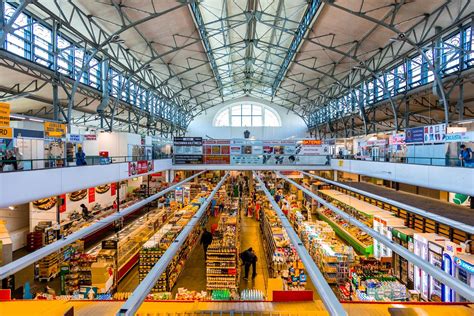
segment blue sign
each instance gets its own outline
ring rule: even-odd
[[[76,142],[77,143],[82,142],[82,138],[81,135],[77,134],[68,134],[67,139],[68,137],[69,142],[74,142],[72,143]]]
[[[414,128],[411,128],[406,130],[405,133],[405,143],[423,143],[424,141],[424,127],[418,127]]]
[[[457,257],[455,257],[454,261],[456,265],[465,270],[471,274],[474,274],[474,265],[471,264]]]

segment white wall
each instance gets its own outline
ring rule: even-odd
[[[109,157],[128,156],[132,154],[128,152],[129,145],[141,145],[141,136],[137,134],[112,132],[112,133],[107,132],[98,133],[97,141],[98,141],[97,147],[98,151],[109,151]],[[98,155],[98,153],[90,153],[86,152],[86,155]]]
[[[5,225],[8,232],[10,236],[12,243],[12,252],[25,246],[26,246],[26,236],[29,230],[29,204],[22,204],[18,205],[12,210],[8,208],[0,208],[0,219],[5,221]]]
[[[214,107],[201,114],[193,119],[188,128],[187,136],[205,137],[207,135],[213,138],[220,139],[243,138],[243,132],[248,129],[256,139],[283,139],[293,136],[301,139],[307,135],[307,127],[304,121],[298,116],[292,112],[282,107],[269,102],[250,97],[242,97],[244,98],[235,99]],[[259,103],[266,105],[274,109],[280,115],[282,126],[278,127],[214,127],[212,123],[215,115],[223,107],[231,104],[245,101]]]
[[[0,207],[7,207],[11,205],[16,205],[47,197],[59,195],[65,193],[131,178],[128,174],[128,163],[115,163],[115,164],[49,169],[20,172],[0,173]],[[167,170],[172,168],[171,159],[154,160],[154,171],[151,173]]]
[[[367,161],[331,159],[331,169],[342,171],[388,180],[409,184],[422,187],[463,194],[474,196],[474,168],[448,167],[410,164],[392,163]]]

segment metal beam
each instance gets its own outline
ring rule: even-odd
[[[89,226],[48,245],[33,252],[4,266],[0,267],[0,279],[3,279],[27,267],[46,256],[56,251],[60,250],[64,247],[97,231],[111,224],[115,221],[146,205],[151,202],[193,179],[206,171],[204,170],[176,184],[171,186],[164,190],[130,206],[121,211],[107,217]]]
[[[442,283],[446,285],[464,297],[469,301],[474,301],[474,292],[471,287],[440,269],[418,256],[411,252],[407,248],[395,243],[391,240],[361,222],[333,205],[317,195],[307,188],[302,186],[277,171],[276,174],[323,205],[366,233],[373,238],[377,240],[408,261],[413,263],[428,274]]]
[[[303,262],[304,266],[325,306],[331,315],[336,316],[340,315],[342,316],[347,314],[342,305],[318,268],[302,242],[294,230],[291,224],[274,199],[256,172],[254,170],[253,174],[255,178],[264,192],[272,207],[277,214],[282,226],[286,231],[302,262]]]
[[[305,36],[310,29],[315,20],[317,13],[322,6],[321,0],[311,0],[308,4],[308,6],[305,12],[292,41],[289,47],[286,55],[272,86],[272,94],[275,95],[289,68],[290,64],[293,60],[301,45]]]
[[[165,252],[156,263],[141,283],[137,287],[133,293],[116,314],[118,316],[128,316],[135,315],[141,305],[146,298],[146,297],[167,267],[194,228],[204,214],[208,206],[217,192],[224,183],[229,175],[229,172],[226,173],[193,217],[176,238],[169,248]]]

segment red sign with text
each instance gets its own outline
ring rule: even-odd
[[[95,202],[95,187],[91,188],[89,188],[88,191],[88,199],[89,203],[91,203]]]
[[[59,196],[59,213],[64,213],[66,210],[66,194],[63,194]]]
[[[117,195],[116,194],[116,192],[117,186],[115,182],[111,183],[111,196]]]

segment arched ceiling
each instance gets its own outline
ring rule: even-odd
[[[64,32],[69,32],[80,41],[100,50],[97,56],[112,58],[123,66],[123,72],[142,75],[143,79],[187,111],[191,118],[212,107],[241,96],[250,96],[273,102],[293,111],[306,120],[309,114],[324,104],[346,86],[347,78],[354,80],[365,75],[353,68],[359,63],[374,64],[373,72],[414,48],[405,43],[395,43],[391,40],[399,31],[410,35],[415,43],[425,41],[434,35],[435,26],[448,27],[458,18],[472,13],[472,5],[462,0],[227,0],[180,1],[172,0],[39,0],[31,3],[27,9],[46,20],[50,14],[64,22]],[[393,53],[380,57],[380,53],[388,50]],[[45,96],[51,92],[45,88]]]

